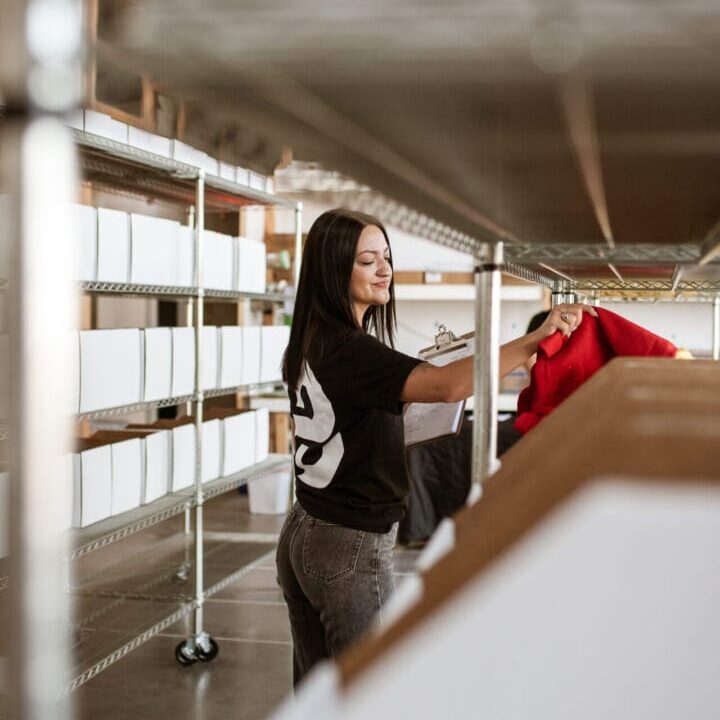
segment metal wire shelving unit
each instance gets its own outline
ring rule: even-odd
[[[190,512],[194,512],[194,592],[193,597],[104,657],[78,669],[65,689],[64,694],[72,691],[181,618],[194,612],[194,632],[176,648],[176,658],[183,665],[212,660],[217,653],[217,644],[204,629],[204,599],[249,570],[249,565],[205,589],[204,576],[203,506],[206,500],[228,492],[247,483],[289,467],[289,456],[273,454],[265,461],[233,475],[202,484],[202,425],[205,399],[241,393],[249,396],[278,386],[277,382],[264,383],[208,390],[202,390],[202,348],[205,301],[284,303],[293,296],[287,292],[260,293],[209,289],[201,286],[205,209],[238,210],[247,205],[279,206],[293,209],[295,214],[296,262],[293,275],[297,278],[300,253],[302,207],[300,203],[206,174],[204,170],[78,130],[72,130],[84,178],[99,186],[160,199],[194,209],[195,255],[195,276],[193,286],[187,287],[98,282],[81,282],[81,292],[102,295],[184,300],[189,302],[195,334],[195,388],[193,394],[76,414],[75,420],[89,420],[112,417],[144,410],[192,403],[196,429],[196,460],[194,485],[188,489],[165,496],[149,504],[83,529],[69,531],[71,563],[170,518],[186,512],[186,527]]]

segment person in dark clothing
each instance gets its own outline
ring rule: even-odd
[[[392,554],[399,520],[404,516],[409,488],[405,454],[402,409],[405,402],[455,402],[473,394],[473,357],[465,358],[440,368],[393,350],[395,315],[391,250],[386,230],[376,218],[342,209],[323,213],[311,227],[305,244],[289,343],[283,363],[283,377],[288,387],[293,427],[294,468],[297,500],[282,529],[277,550],[278,579],[288,606],[293,642],[294,683],[298,683],[317,661],[341,652],[365,632],[393,589]],[[527,360],[542,339],[559,329],[570,334],[581,321],[583,308],[570,304],[552,315],[537,332],[501,346],[500,373],[507,373]]]

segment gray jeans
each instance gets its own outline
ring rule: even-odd
[[[397,532],[397,523],[386,535],[356,530],[314,518],[295,503],[286,520],[281,532],[277,552],[278,579],[288,607],[294,647],[293,652],[294,685],[298,683],[316,662],[337,655],[365,633],[380,608],[388,598],[394,587],[392,568],[392,554]]]

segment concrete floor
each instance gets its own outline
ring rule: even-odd
[[[249,515],[246,498],[233,491],[206,504],[206,588],[251,562],[255,567],[208,599],[205,608],[205,627],[220,645],[220,653],[214,661],[182,668],[174,658],[174,649],[192,629],[193,615],[186,616],[131,652],[72,693],[77,718],[84,720],[139,718],[171,718],[175,720],[199,720],[223,718],[258,720],[265,718],[291,690],[291,640],[286,608],[275,579],[274,543],[268,542],[282,526],[283,517]],[[76,620],[82,629],[74,652],[78,668],[96,661],[181,606],[179,599],[192,593],[192,571],[186,580],[176,575],[184,560],[192,557],[192,546],[182,534],[182,522],[177,517],[88,557],[76,571],[80,588],[76,604]],[[399,576],[413,572],[417,551],[396,550],[396,571]],[[242,533],[254,533],[254,542],[243,541]]]

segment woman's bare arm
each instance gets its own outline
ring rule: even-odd
[[[429,363],[423,363],[415,368],[407,378],[401,394],[401,400],[405,402],[456,402],[473,395],[473,368],[474,358],[470,356],[441,367],[434,366]],[[500,347],[500,377],[505,376],[527,360],[537,351],[538,344],[544,339],[558,330],[568,336],[581,324],[583,312],[588,312],[592,315],[597,315],[591,307],[575,304],[558,306],[552,310],[543,324],[534,332],[511,341]]]

